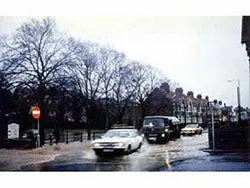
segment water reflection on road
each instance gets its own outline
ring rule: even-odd
[[[149,144],[145,142],[141,149],[128,155],[121,156],[117,157],[96,157],[92,150],[84,151],[79,151],[79,153],[74,153],[61,156],[55,158],[55,160],[50,162],[25,166],[20,170],[26,170],[55,171],[145,171],[156,168],[162,166],[166,164],[166,160],[172,162],[177,160],[181,160],[189,158],[207,155],[207,153],[202,152],[200,149],[208,147],[208,137],[207,133],[203,133],[205,134],[186,137],[182,137],[174,141],[171,141],[166,144]]]

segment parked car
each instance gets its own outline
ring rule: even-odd
[[[38,130],[36,129],[28,129],[22,134],[20,138],[9,139],[7,138],[0,138],[0,143],[1,147],[8,148],[33,148],[37,147],[37,138]]]
[[[37,141],[38,129],[30,129],[26,130],[23,134],[20,139],[21,142],[23,143],[24,147],[31,148],[35,148],[37,143]]]
[[[107,154],[119,154],[130,153],[133,151],[141,148],[143,142],[143,138],[136,129],[112,129],[110,130],[109,130],[99,139],[92,141],[92,148],[94,151],[96,155]]]
[[[21,137],[21,138],[25,138],[32,139],[36,138],[38,134],[38,129],[27,129],[23,134]]]
[[[203,128],[200,127],[199,124],[189,124],[181,130],[181,134],[184,135],[191,135],[198,134],[202,134]]]
[[[143,129],[142,130],[147,141],[151,143],[152,142],[161,142],[165,143],[170,140],[180,138],[180,124],[179,120],[175,117],[171,116],[148,116],[144,118],[143,127]]]

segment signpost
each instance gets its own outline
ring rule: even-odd
[[[38,147],[40,147],[40,132],[39,134],[40,130],[39,120],[40,114],[40,108],[36,106],[32,108],[32,114],[33,118],[37,119],[37,127],[38,129],[37,142]]]

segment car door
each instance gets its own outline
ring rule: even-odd
[[[172,123],[173,122],[167,119],[164,119],[165,129],[168,129],[168,132],[164,134],[167,134],[167,137],[170,138],[171,138],[173,134],[174,126]]]

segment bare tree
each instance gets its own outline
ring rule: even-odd
[[[41,108],[41,126],[46,117],[46,105],[45,98],[47,86],[52,83],[54,79],[67,70],[65,67],[69,65],[72,53],[67,48],[68,39],[57,33],[55,21],[50,18],[45,18],[41,20],[33,19],[29,22],[22,24],[12,36],[2,38],[1,43],[2,49],[4,49],[4,54],[1,55],[1,60],[4,64],[4,68],[8,70],[8,76],[11,76],[12,84],[15,85],[20,85],[25,84],[25,85],[35,89],[37,94],[37,103]],[[43,144],[43,131],[41,137]],[[43,129],[42,125],[41,130]]]
[[[148,65],[141,64],[137,64],[134,68],[135,68],[135,72],[134,79],[136,83],[137,87],[136,90],[136,94],[135,99],[136,103],[140,106],[141,112],[141,119],[143,119],[145,115],[145,102],[148,97],[153,91],[154,89],[158,87],[164,82],[169,82],[169,80],[163,76],[163,74],[159,71]]]
[[[103,93],[100,89],[102,80],[105,75],[102,65],[102,61],[100,61],[98,56],[100,52],[99,51],[99,46],[95,44],[91,43],[85,43],[78,41],[74,41],[74,45],[76,49],[74,53],[74,57],[75,65],[73,71],[73,73],[77,87],[82,96],[82,97],[86,99],[83,105],[84,105],[86,113],[87,120],[88,138],[90,141],[91,133],[91,124],[94,118],[94,110],[96,103]]]
[[[137,62],[131,61],[133,62],[129,61],[128,62],[125,66],[120,67],[120,68],[116,77],[114,90],[113,91],[114,97],[116,101],[117,114],[118,118],[118,122],[122,122],[123,117],[126,111],[127,110],[128,110],[135,107],[133,106],[137,104],[143,102],[154,86],[154,82],[156,78],[152,71],[151,73],[150,71],[151,69],[143,64]]]
[[[101,48],[100,51],[99,57],[99,61],[101,61],[101,66],[103,74],[104,74],[102,79],[101,82],[101,90],[103,91],[105,102],[105,108],[106,120],[105,124],[106,130],[109,126],[109,103],[108,105],[109,100],[111,97],[111,92],[114,88],[115,84],[115,78],[120,67],[124,64],[125,60],[125,55],[109,48]]]
[[[116,102],[115,106],[114,107],[116,110],[117,118],[117,122],[122,123],[124,114],[125,114],[126,110],[128,107],[132,102],[131,100],[134,95],[135,95],[137,84],[134,78],[134,64],[128,62],[122,66],[120,66],[118,72],[116,72],[115,80],[115,84],[113,90],[112,95]]]

